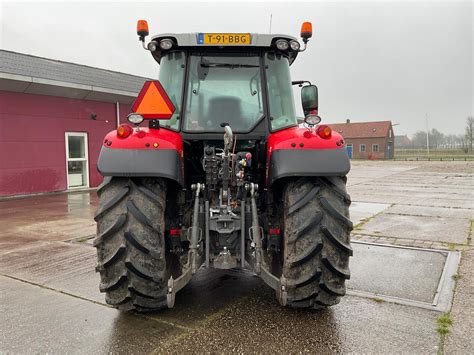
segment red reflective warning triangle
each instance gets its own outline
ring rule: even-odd
[[[169,98],[167,94],[159,81],[146,81],[132,107],[132,112],[139,114],[148,119],[170,119],[175,111],[175,107]]]

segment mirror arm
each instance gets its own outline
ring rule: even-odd
[[[304,46],[298,50],[300,51],[298,52],[304,52],[306,50],[308,41],[309,41],[308,39],[304,40],[306,39],[303,39]]]
[[[302,80],[298,81],[292,81],[292,85],[299,85],[301,87],[304,85],[302,84],[308,83],[306,84],[312,85],[310,81],[305,80]]]
[[[145,41],[143,36],[141,39],[140,37],[140,40],[142,43],[143,48],[148,51],[149,50],[147,46],[146,44],[145,46]]]

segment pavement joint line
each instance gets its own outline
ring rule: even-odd
[[[469,218],[459,217],[455,217],[437,216],[432,216],[415,214],[403,213],[396,213],[388,211],[384,213],[387,214],[393,215],[408,216],[420,217],[435,218],[439,218],[456,219],[465,220],[469,220]],[[395,205],[397,204],[392,204]]]
[[[152,355],[156,355],[161,353],[159,348],[164,345],[176,342],[185,337],[190,333],[203,327],[207,325],[213,321],[223,316],[228,309],[244,301],[250,297],[246,295],[235,300],[229,304],[213,313],[207,316],[204,320],[200,322],[196,325],[192,327],[187,327],[186,331],[176,335],[175,337],[170,338],[165,341],[158,347],[153,350],[148,354]]]
[[[406,168],[408,169],[401,171],[403,172],[394,172],[393,174],[389,174],[382,177],[384,178],[387,178],[391,176],[400,176],[400,174],[417,169],[419,167],[415,167],[411,168]],[[370,184],[370,183],[378,180],[378,178],[375,178],[368,181],[362,181],[358,183],[351,184],[348,186],[354,186],[362,184]]]
[[[425,309],[434,311],[443,313],[443,310],[438,309],[430,303],[407,299],[405,298],[390,296],[382,294],[356,290],[354,289],[349,289],[346,291],[346,295],[373,300],[374,299],[379,299],[387,303],[412,307]]]
[[[376,243],[372,242],[362,241],[356,240],[358,241],[351,241],[351,243],[360,244],[368,244],[383,247],[389,247],[402,249],[406,249],[422,251],[429,252],[450,253],[450,250],[435,249],[428,248],[424,248],[409,246],[390,244]]]
[[[48,286],[39,284],[26,280],[13,276],[2,273],[0,273],[0,277],[1,276],[8,278],[34,286],[68,296],[95,304],[106,307],[112,309],[116,309],[116,308],[107,304],[96,301],[80,296],[61,290],[56,289]],[[138,313],[134,312],[133,315],[155,321],[156,322],[175,327],[180,329],[187,330],[192,330],[195,328],[188,327],[181,325],[168,321],[161,319],[155,318]]]
[[[391,204],[405,206],[424,207],[440,208],[453,209],[473,210],[474,212],[474,208],[459,207],[447,206],[440,206],[426,205],[414,204],[402,203],[394,202],[390,203],[377,201],[358,201],[354,200],[353,202],[366,203],[386,204]]]
[[[37,242],[44,243],[44,245],[50,245],[59,243],[63,243],[62,241],[52,240],[45,240],[37,239],[32,242],[28,244],[20,245],[6,251],[2,251],[1,250],[0,255],[4,256],[8,254],[14,253],[20,251],[31,249],[38,247]],[[1,272],[0,275],[2,275]]]
[[[196,329],[192,327],[188,327],[174,322],[168,321],[157,316],[155,317],[144,314],[138,313],[139,312],[134,312],[133,314],[138,317],[142,318],[163,324],[187,331],[190,331]]]
[[[56,289],[48,286],[39,284],[13,276],[6,274],[0,272],[0,276],[1,276],[15,280],[21,282],[34,286],[51,291],[78,299],[99,305],[109,308],[113,309],[115,308],[107,304],[96,301],[80,296],[61,290]]]
[[[441,189],[450,188],[457,191],[458,190],[454,188],[458,185],[445,184],[441,186],[436,183],[430,184],[432,185],[419,184],[415,184],[409,183],[411,184],[406,184],[403,186],[408,186],[410,187],[424,189]],[[387,187],[398,187],[400,186],[400,182],[396,182],[398,183],[388,184],[384,184],[376,183],[372,184],[368,183],[361,183],[368,186]],[[460,185],[466,187],[468,188],[472,185],[465,184],[467,185]]]
[[[62,243],[78,245],[90,247],[93,247],[93,244],[88,242],[95,237],[95,234],[92,235],[83,237],[79,237],[71,239],[61,241]]]
[[[474,232],[474,219],[471,219],[470,221],[468,233],[467,242],[468,245],[471,245],[472,241],[472,236]]]
[[[428,240],[416,239],[405,239],[397,237],[383,236],[379,236],[368,234],[359,233],[352,235],[351,243],[358,243],[356,242],[365,243],[369,243],[373,244],[377,242],[381,245],[385,246],[388,245],[404,247],[408,247],[421,248],[418,244],[425,244],[425,249],[429,250],[452,251],[459,251],[470,250],[474,249],[474,246],[466,244],[453,243],[445,242],[433,242]],[[431,246],[427,246],[428,243]],[[373,238],[376,240],[371,240]]]
[[[12,200],[17,200],[35,197],[50,196],[60,195],[65,194],[75,194],[88,193],[96,191],[99,187],[89,187],[87,188],[82,188],[75,190],[65,190],[48,192],[44,192],[28,194],[9,196],[4,196],[0,197],[0,202]]]
[[[437,245],[438,249],[440,247],[445,248],[450,251],[470,249],[471,245],[468,243],[464,244],[460,243],[446,242],[445,241],[439,242],[434,242],[429,240],[419,239],[402,238],[393,236],[373,234],[368,233],[360,231],[355,231],[357,232],[351,234],[351,242],[366,242],[357,237],[368,238],[376,238],[378,239],[383,238],[391,240],[398,244],[382,243],[382,245],[386,245],[403,246],[404,240],[407,243],[430,242]],[[436,247],[429,250],[436,250]],[[439,249],[444,251],[446,249]],[[453,247],[449,246],[453,244]]]
[[[470,187],[472,184],[447,184],[439,185],[439,181],[435,181],[430,184],[421,184],[413,181],[416,179],[409,179],[408,178],[409,182],[403,185],[406,186],[424,189],[437,189],[450,188],[454,189],[455,186]],[[370,180],[368,183],[364,182],[358,184],[364,184],[369,186],[388,187],[400,187],[400,183],[402,183],[405,181],[397,181],[394,183],[380,183],[376,181],[371,185]],[[443,181],[446,179],[437,179]]]
[[[369,217],[365,218],[364,218],[357,223],[353,228],[353,230],[356,230],[362,227],[376,217],[381,214],[389,208],[393,207],[394,205],[394,203],[391,204],[381,211]]]

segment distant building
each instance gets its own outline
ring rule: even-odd
[[[99,186],[103,178],[96,169],[97,160],[104,136],[121,122],[125,122],[132,103],[146,80],[145,78],[107,70],[3,50],[0,50],[0,196],[7,196],[69,190]]]
[[[395,148],[411,148],[412,146],[412,142],[407,135],[397,135],[399,136],[395,136]]]
[[[339,133],[344,137],[346,144],[348,153],[351,158],[360,159],[393,159],[394,153],[394,135],[391,121],[363,122],[351,123],[349,119],[343,124],[328,124],[331,128]]]

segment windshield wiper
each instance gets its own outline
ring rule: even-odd
[[[208,68],[232,68],[230,69],[239,68],[257,68],[260,66],[258,65],[242,64],[222,63],[201,63],[201,67]]]

